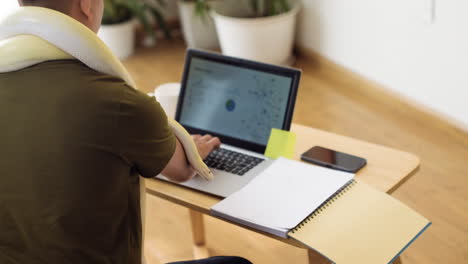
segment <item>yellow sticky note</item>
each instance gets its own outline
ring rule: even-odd
[[[266,150],[264,156],[275,159],[282,156],[286,158],[293,159],[294,157],[294,150],[296,142],[296,135],[291,132],[273,128],[271,132]]]

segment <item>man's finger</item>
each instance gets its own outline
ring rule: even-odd
[[[210,139],[207,143],[211,146],[214,148],[212,149],[216,149],[220,147],[221,143],[220,139],[218,137],[214,137]]]
[[[207,134],[203,136],[199,139],[202,141],[206,141],[207,142],[213,138],[210,134]]]

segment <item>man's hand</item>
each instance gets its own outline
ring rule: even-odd
[[[173,156],[162,172],[162,174],[171,180],[177,182],[183,182],[188,180],[194,175],[194,171],[187,160],[185,152],[182,145],[178,139],[176,141],[176,148],[175,152]],[[199,135],[192,135],[196,146],[202,159],[204,159],[214,150],[220,147],[221,142],[219,138],[208,135],[203,136]]]
[[[203,160],[214,150],[219,148],[221,144],[221,142],[219,138],[218,137],[214,137],[208,134],[203,136],[199,135],[192,135],[200,155],[201,156]]]

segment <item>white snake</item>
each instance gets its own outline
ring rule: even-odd
[[[22,7],[4,19],[0,23],[0,73],[16,71],[46,61],[68,59],[77,59],[89,67],[99,72],[123,79],[130,86],[136,89],[136,84],[122,64],[112,53],[108,47],[89,29],[69,16],[53,10],[39,7]],[[213,174],[203,161],[192,138],[184,128],[173,119],[167,118],[174,133],[183,146],[188,160],[197,174],[208,180],[213,179]],[[142,219],[145,219],[145,186],[143,180],[140,184]]]

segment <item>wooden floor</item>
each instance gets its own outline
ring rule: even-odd
[[[419,109],[376,85],[319,58],[302,56],[297,62],[295,66],[302,69],[304,73],[297,100],[294,122],[414,153],[421,158],[421,167],[419,172],[400,188],[393,195],[431,220],[434,224],[419,239],[404,252],[402,258],[403,264],[468,263],[468,133],[461,131],[445,121]],[[210,217],[205,218],[208,244],[213,255],[237,255],[245,257],[257,264],[306,263],[307,257],[305,250],[299,249],[225,223]],[[186,209],[150,196],[148,201],[146,253],[150,264],[165,263],[171,261],[191,259],[192,250],[191,245],[190,226]],[[125,62],[141,89],[148,92],[161,83],[172,82],[179,82],[183,67],[184,46],[181,41],[159,43],[155,49],[140,49],[136,55]]]

